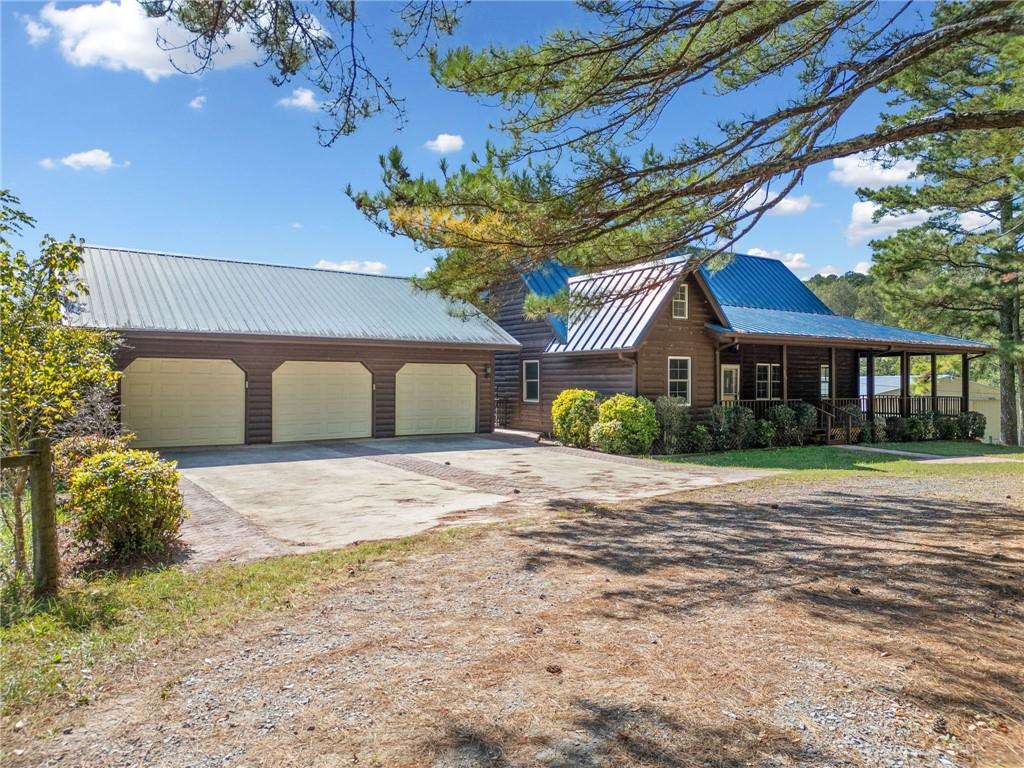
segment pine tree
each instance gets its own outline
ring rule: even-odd
[[[875,190],[858,190],[859,197],[876,204],[875,217],[925,213],[925,222],[873,243],[875,264],[872,271],[887,309],[898,318],[935,331],[995,341],[1001,380],[1001,436],[1005,443],[1020,444],[1020,410],[1024,408],[1024,343],[1021,336],[1021,300],[1024,265],[1024,129],[1001,131],[947,134],[923,137],[891,145],[877,157],[887,163],[903,158],[917,164],[912,183]],[[887,124],[899,125],[942,112],[953,99],[966,100],[970,109],[1001,108],[1024,104],[1024,40],[1008,35],[946,51],[898,74],[886,87],[894,112],[885,116]],[[944,4],[934,10],[936,24],[958,7]]]

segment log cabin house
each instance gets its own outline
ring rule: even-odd
[[[702,265],[694,269],[686,255],[584,275],[552,262],[501,291],[497,322],[521,343],[521,349],[495,355],[496,424],[516,429],[549,432],[551,402],[565,388],[595,389],[604,396],[624,392],[654,399],[666,394],[686,399],[699,419],[717,402],[749,406],[760,419],[774,404],[804,401],[816,407],[826,439],[842,440],[841,421],[851,409],[859,409],[866,417],[908,415],[933,411],[954,414],[967,409],[969,360],[990,350],[985,343],[894,327],[836,315],[779,260],[735,254],[719,270]],[[963,393],[957,396],[938,395],[910,396],[910,356],[929,355],[934,369],[936,355],[953,354],[961,357]],[[523,303],[528,292],[550,296],[564,289],[583,300],[584,307],[571,318],[528,319],[523,314]],[[901,388],[897,394],[884,396],[859,390],[861,363],[865,362],[867,382],[874,382],[874,361],[881,356],[897,356],[901,362]]]

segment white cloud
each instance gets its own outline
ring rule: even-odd
[[[856,244],[869,240],[887,236],[901,229],[916,226],[924,222],[929,218],[929,214],[924,211],[892,216],[884,216],[877,222],[872,219],[879,206],[869,201],[859,201],[852,204],[850,222],[846,229],[846,237],[849,244]]]
[[[326,260],[321,260],[314,266],[319,269],[323,269],[375,274],[382,274],[387,271],[387,265],[382,262],[365,260],[364,261],[352,260],[337,262]]]
[[[290,226],[292,227],[291,228],[295,230],[299,230],[303,227],[302,223],[298,222],[293,222]]]
[[[37,19],[32,19],[33,27],[26,21],[26,28],[31,42],[42,42],[55,31],[61,53],[66,60],[77,66],[97,66],[116,71],[127,70],[140,72],[153,82],[178,72],[171,60],[186,72],[196,67],[197,60],[184,48],[191,35],[178,26],[163,19],[149,18],[136,0],[105,0],[97,4],[86,4],[68,8],[59,8],[52,1],[40,11]],[[256,61],[255,51],[245,35],[237,30],[228,34],[227,41],[231,47],[215,58],[216,67],[229,67]],[[166,41],[163,47],[157,42],[158,35]]]
[[[767,258],[771,258],[782,261],[790,270],[806,270],[813,268],[807,261],[806,254],[799,252],[782,252],[778,250],[773,250],[769,251],[761,248],[749,248],[748,254]]]
[[[869,272],[872,265],[871,262],[865,261],[860,261],[854,267],[853,271],[857,273],[867,275]]]
[[[205,95],[200,95],[195,97],[188,102],[188,107],[194,110],[201,110],[205,105],[207,98]]]
[[[442,154],[445,154],[458,151],[462,149],[464,145],[464,141],[461,135],[453,134],[441,133],[435,138],[425,142],[424,147],[431,151]]]
[[[24,26],[31,46],[40,44],[49,38],[52,32],[51,28],[45,25],[28,15],[18,15]]]
[[[314,93],[310,88],[295,88],[291,96],[282,98],[277,101],[277,104],[284,107],[315,111],[320,108],[320,103],[316,98]]]
[[[779,199],[779,194],[771,193],[762,186],[744,205],[744,210],[753,210],[771,202],[775,203],[773,207],[766,211],[766,215],[777,216],[798,215],[806,212],[814,203],[810,195],[789,196]]]
[[[59,160],[60,164],[78,171],[87,169],[102,172],[118,167],[127,167],[131,164],[127,161],[115,163],[110,153],[105,150],[97,148],[86,151],[69,154]],[[47,157],[42,159],[39,163],[42,168],[49,170],[56,168],[57,162],[53,158]]]
[[[995,210],[991,213],[987,213],[976,211],[969,211],[959,215],[958,220],[959,225],[965,230],[971,233],[980,233],[998,226],[998,214]]]
[[[853,188],[862,187],[875,189],[908,181],[917,168],[917,161],[901,159],[887,168],[881,163],[875,162],[870,153],[860,153],[855,155],[833,159],[833,168],[829,174],[829,179],[844,186]]]
[[[831,265],[827,265],[818,271],[815,275],[826,276],[837,276],[841,274],[835,267]]]

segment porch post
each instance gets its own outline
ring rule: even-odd
[[[782,384],[782,398],[783,402],[788,401],[788,364],[787,360],[788,356],[786,345],[781,345],[781,352]]]
[[[930,357],[931,375],[931,408],[932,412],[938,412],[938,406],[937,372],[937,355],[933,352]]]
[[[873,352],[869,352],[867,356],[866,379],[867,415],[869,422],[874,423],[875,409],[875,356]]]
[[[714,403],[718,404],[721,400],[720,384],[721,378],[721,371],[720,354],[721,348],[720,344],[716,342],[714,364]]]
[[[961,404],[961,414],[970,410],[969,401],[969,381],[970,373],[969,356],[966,354],[962,354],[962,381]]]
[[[836,400],[836,379],[837,375],[836,368],[836,350],[834,346],[830,348],[829,379],[829,391],[828,395],[831,400]]]
[[[910,392],[909,373],[910,369],[909,360],[909,352],[903,351],[900,356],[900,415],[904,417],[909,416],[909,400]]]

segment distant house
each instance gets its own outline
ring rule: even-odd
[[[81,273],[88,292],[73,322],[118,331],[125,341],[117,360],[123,372],[119,393],[122,423],[138,435],[140,445],[157,447],[262,443],[422,434],[489,432],[493,426],[493,372],[495,351],[518,351],[519,343],[491,320],[467,306],[454,305],[437,294],[416,289],[408,279],[87,246]]]
[[[836,315],[779,260],[735,254],[724,268],[714,271],[703,265],[694,269],[685,255],[581,276],[555,262],[527,275],[501,292],[498,323],[521,343],[521,350],[496,354],[496,388],[498,421],[514,428],[549,431],[551,403],[560,391],[569,387],[592,388],[606,395],[623,392],[655,398],[667,394],[685,399],[699,416],[716,403],[742,403],[761,416],[775,403],[809,401],[823,414],[849,408],[892,415],[938,410],[953,413],[964,407],[964,393],[916,397],[909,396],[909,356],[957,354],[968,372],[970,358],[990,351],[989,344],[878,324]],[[899,395],[885,399],[862,397],[859,388],[860,362],[865,359],[870,389],[874,383],[874,360],[884,355],[902,358]],[[564,289],[583,301],[583,308],[571,318],[526,319],[522,304],[528,292],[551,296]]]
[[[984,439],[990,442],[1000,442],[1000,421],[1001,417],[999,388],[991,385],[971,380],[969,390],[969,409],[983,414],[986,419],[986,428]],[[937,387],[938,395],[944,397],[952,396],[957,398],[962,392],[962,377],[947,374],[938,376]],[[893,396],[899,394],[899,376],[878,376],[876,380],[876,395],[881,396]],[[866,392],[866,380],[862,386],[861,393]]]

